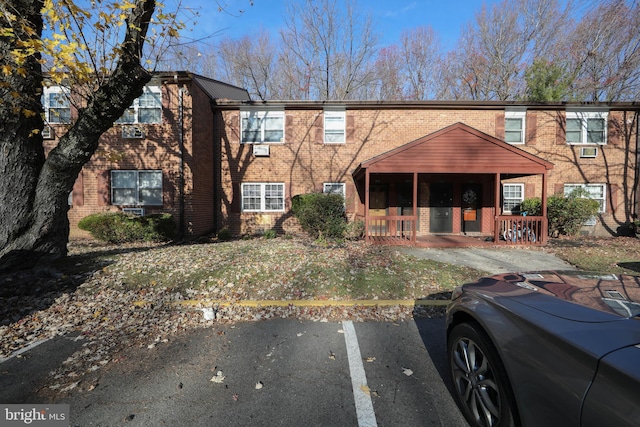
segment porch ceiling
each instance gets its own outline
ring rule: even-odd
[[[355,179],[361,178],[367,169],[371,173],[491,173],[527,175],[532,174],[545,174],[547,170],[552,169],[554,164],[462,123],[457,123],[365,161],[360,164],[353,173]]]

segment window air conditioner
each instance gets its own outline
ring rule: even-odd
[[[42,135],[43,139],[53,139],[54,137],[54,133],[50,126],[46,125],[45,125],[42,131]]]
[[[139,138],[137,139],[144,138],[144,135],[145,136],[143,131],[140,127],[131,125],[123,125],[122,128],[122,138]]]
[[[580,157],[585,158],[594,158],[597,156],[598,148],[596,147],[581,147],[580,150]]]
[[[124,208],[122,209],[123,213],[126,213],[139,216],[144,216],[144,208]]]
[[[254,143],[253,148],[253,155],[256,156],[269,156],[270,154],[270,146],[268,145],[255,145]]]

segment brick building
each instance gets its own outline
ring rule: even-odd
[[[584,232],[612,236],[636,217],[638,115],[640,108],[636,103],[543,104],[492,102],[379,102],[251,101],[246,90],[186,72],[157,73],[141,96],[102,139],[98,151],[83,169],[69,198],[71,237],[85,236],[77,227],[78,220],[91,213],[124,210],[142,214],[169,212],[175,216],[181,235],[188,238],[228,228],[233,234],[253,233],[271,229],[286,231],[299,230],[290,210],[292,196],[310,192],[337,192],[345,196],[348,218],[365,221],[368,238],[407,241],[430,234],[473,235],[500,238],[505,230],[527,228],[534,231],[540,244],[546,235],[546,217],[528,217],[524,223],[518,207],[523,199],[567,192],[582,186],[600,203],[600,214],[585,225]],[[46,88],[43,98],[48,125],[44,133],[51,146],[75,113],[62,88]]]

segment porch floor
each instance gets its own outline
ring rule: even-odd
[[[466,247],[489,246],[495,246],[495,244],[490,237],[484,236],[452,235],[454,234],[435,234],[431,235],[416,236],[416,247],[437,248],[455,248]]]

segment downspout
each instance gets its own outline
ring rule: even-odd
[[[180,239],[183,239],[185,234],[185,214],[184,191],[184,116],[183,100],[185,89],[182,85],[179,89],[178,119],[179,125],[178,145],[179,159],[179,174],[178,178],[179,192],[179,213],[180,217],[179,226],[179,235]]]

